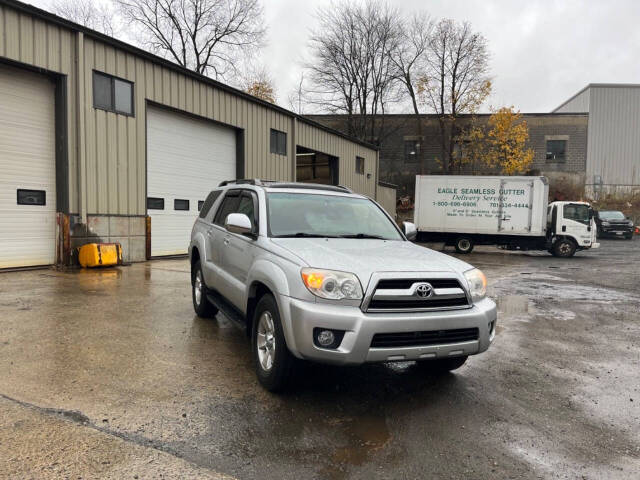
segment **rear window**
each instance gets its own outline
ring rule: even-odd
[[[218,199],[222,192],[222,190],[215,190],[210,193],[200,208],[200,205],[199,207],[200,212],[199,217],[205,219],[206,218],[216,200]]]

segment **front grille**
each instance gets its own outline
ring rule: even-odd
[[[367,312],[404,311],[416,311],[445,309],[468,308],[469,304],[464,288],[456,278],[427,278],[419,279],[383,279],[379,280],[373,292],[367,308]],[[416,290],[419,285],[427,282],[432,288],[432,294],[425,298],[418,295]]]
[[[414,309],[429,308],[456,307],[467,306],[468,302],[466,298],[452,298],[444,299],[422,300],[372,300],[369,305],[369,309]]]
[[[458,343],[478,340],[479,336],[479,328],[465,328],[461,329],[409,332],[383,333],[374,334],[371,344],[371,348],[387,348],[408,347],[425,346],[447,344]]]

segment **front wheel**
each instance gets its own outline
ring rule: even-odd
[[[199,317],[206,318],[213,317],[218,313],[218,309],[209,302],[207,298],[207,289],[203,275],[200,261],[198,260],[193,264],[192,271],[192,298],[194,310]]]
[[[576,251],[576,244],[572,240],[566,239],[560,239],[553,244],[552,253],[555,257],[566,258],[572,257]]]
[[[474,247],[473,240],[469,237],[460,237],[455,240],[454,246],[457,252],[462,254],[466,254],[471,253]]]
[[[278,308],[274,297],[267,293],[259,300],[254,313],[252,336],[252,350],[255,369],[259,381],[263,387],[272,392],[282,391],[286,388],[293,374],[294,360],[286,345]]]
[[[418,362],[419,366],[424,368],[430,372],[438,374],[444,373],[455,370],[463,366],[466,361],[468,357],[466,356],[461,356],[457,357],[445,358],[433,360],[423,360]]]

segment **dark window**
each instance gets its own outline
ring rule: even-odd
[[[17,205],[34,205],[41,206],[46,205],[46,192],[43,190],[37,190],[17,189]]]
[[[365,172],[365,162],[364,158],[356,156],[356,162],[355,169],[356,173],[360,174],[364,174]]]
[[[113,76],[94,71],[93,74],[93,88],[94,108],[101,109],[126,115],[133,116],[134,112],[133,105],[133,83]]]
[[[201,206],[199,200],[199,207],[200,215],[199,213],[200,218],[204,218],[207,216],[213,205],[222,192],[221,190],[215,190],[217,191],[212,191]]]
[[[286,133],[271,129],[270,132],[270,153],[273,153],[281,155],[287,155],[286,137]]]
[[[216,214],[214,223],[220,226],[224,226],[225,221],[228,215],[237,211],[237,208],[240,198],[238,191],[228,193],[223,200]]]
[[[564,162],[566,158],[566,148],[567,140],[547,140],[546,145],[546,160],[553,162]]]
[[[587,225],[591,224],[590,223],[589,206],[582,204],[566,204],[563,208],[563,218],[575,221]]]
[[[174,210],[187,211],[190,209],[189,200],[183,199],[174,199]]]
[[[204,201],[202,200],[198,200],[198,211],[200,212],[204,204]]]
[[[252,230],[255,230],[255,221],[254,202],[253,198],[250,194],[246,193],[242,195],[239,203],[238,208],[236,213],[241,213],[247,215],[251,222]]]
[[[418,141],[414,140],[407,140],[404,142],[405,158],[405,162],[409,163],[413,163],[418,161],[419,155],[419,151],[420,145]]]
[[[164,199],[162,198],[158,198],[148,197],[147,200],[147,209],[150,210],[164,210]]]

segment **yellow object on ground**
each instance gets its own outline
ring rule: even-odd
[[[93,243],[84,245],[79,248],[79,262],[82,267],[90,267],[111,266],[123,263],[122,262],[122,246],[118,243]]]

